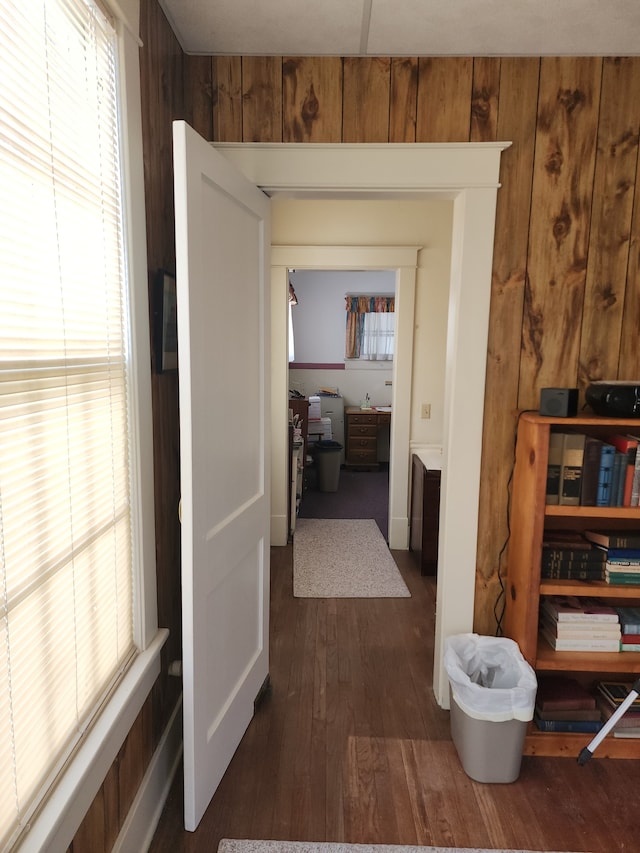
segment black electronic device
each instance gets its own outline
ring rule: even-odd
[[[640,382],[614,381],[596,381],[589,385],[585,393],[586,402],[596,414],[609,417],[640,418]]]
[[[578,388],[542,388],[540,394],[540,414],[553,417],[571,417],[576,416],[578,407]]]

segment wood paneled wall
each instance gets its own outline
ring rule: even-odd
[[[500,577],[505,571],[503,546],[507,539],[508,482],[512,466],[517,409],[538,409],[540,387],[578,387],[583,391],[592,380],[640,378],[640,269],[640,180],[638,153],[640,118],[640,58],[433,58],[185,57],[186,95],[195,128],[211,141],[308,142],[451,142],[507,140],[514,144],[503,154],[497,213],[487,366],[477,571],[475,629],[493,635],[502,606]]]

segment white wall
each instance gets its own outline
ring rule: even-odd
[[[345,360],[345,328],[346,324],[345,295],[393,295],[395,290],[395,271],[387,270],[359,271],[333,270],[298,270],[290,273],[290,280],[294,287],[299,303],[292,310],[295,344],[295,362],[307,364],[328,364],[345,365],[340,369],[291,367],[289,371],[289,387],[307,395],[316,393],[319,387],[337,387],[344,398],[345,405],[360,405],[368,392],[372,405],[387,405],[391,403],[393,362],[371,362],[356,360]]]
[[[416,319],[414,331],[414,362],[412,387],[411,442],[420,445],[441,444],[443,439],[444,407],[444,384],[453,210],[453,202],[429,200],[308,200],[275,198],[272,203],[272,243],[278,245],[419,245],[424,247],[419,253],[416,292]],[[354,395],[354,405],[359,403],[358,390],[350,386],[348,377],[357,371],[323,372],[323,383],[339,386],[344,396]],[[381,406],[389,403],[391,389],[382,382],[378,385],[372,382],[369,391],[371,398]],[[305,386],[299,389],[307,394],[315,392],[318,382],[311,376],[317,371],[300,371],[300,378]],[[431,403],[431,420],[420,419],[421,403]]]

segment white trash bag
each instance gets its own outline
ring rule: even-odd
[[[456,703],[468,716],[476,719],[500,722],[511,720],[530,721],[533,717],[537,684],[535,672],[522,655],[516,642],[508,638],[484,636],[473,633],[450,636],[445,641],[444,665]]]

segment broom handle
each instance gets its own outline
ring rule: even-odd
[[[583,748],[580,753],[577,760],[580,765],[584,765],[588,762],[599,745],[638,696],[640,693],[640,678],[638,678],[630,690],[627,696],[613,715],[609,719],[592,740],[588,746]]]

